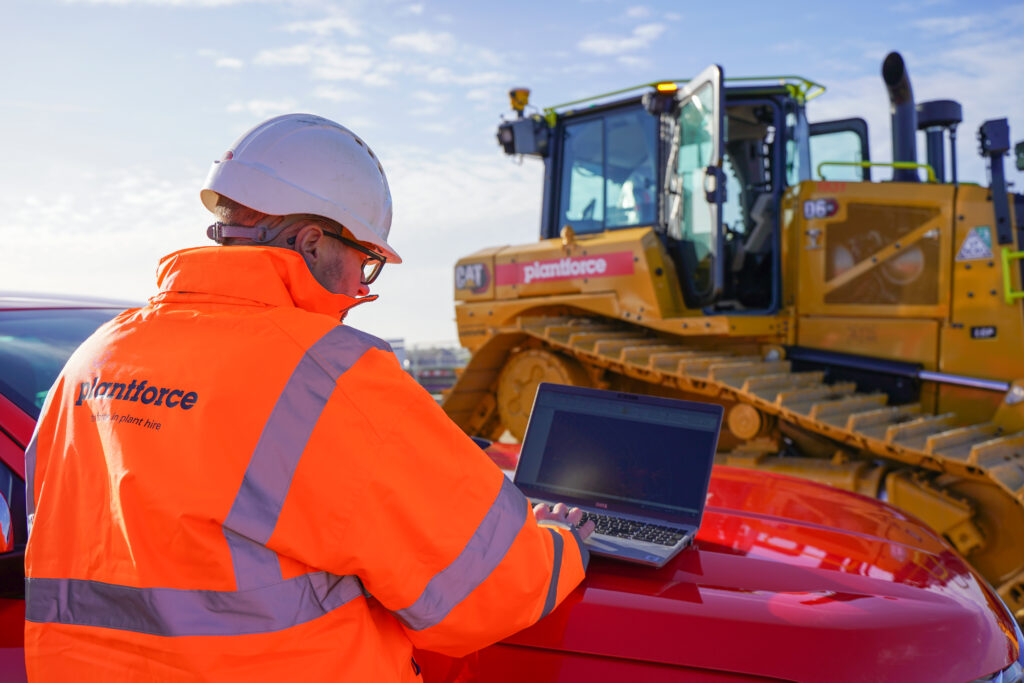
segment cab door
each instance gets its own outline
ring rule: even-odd
[[[722,226],[722,205],[725,193],[725,175],[722,168],[724,148],[723,68],[718,65],[711,65],[686,84],[679,93],[678,106],[665,176],[665,223],[670,241],[682,271],[682,290],[688,308],[701,308],[714,303],[723,290],[725,278],[724,249],[725,238]]]

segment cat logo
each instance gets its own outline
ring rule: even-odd
[[[476,294],[484,292],[488,287],[490,283],[489,271],[487,267],[484,263],[457,264],[455,271],[455,287],[460,290],[464,289]]]

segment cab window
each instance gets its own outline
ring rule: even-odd
[[[653,224],[657,209],[657,167],[656,120],[639,107],[630,110],[610,113],[604,116],[566,124],[564,131],[559,219],[559,226],[570,225],[576,233],[590,233],[615,228]]]
[[[867,124],[862,118],[852,118],[811,124],[809,142],[811,166],[811,179],[820,180],[858,182],[870,180],[870,168],[859,165],[870,160],[868,142]]]
[[[859,166],[837,165],[829,164],[819,167],[819,162],[859,162],[864,161],[860,152],[860,142],[858,137],[853,131],[840,131],[832,134],[812,136],[810,142],[811,157],[813,166],[812,177],[815,180],[857,181],[861,180],[863,172]]]

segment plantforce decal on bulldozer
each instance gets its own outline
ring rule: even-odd
[[[569,257],[558,259],[520,263],[498,264],[496,268],[496,284],[501,285],[529,284],[534,282],[583,278],[602,277],[633,274],[634,268],[634,260],[632,252],[624,251],[577,258]]]

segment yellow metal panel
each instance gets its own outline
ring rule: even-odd
[[[1024,331],[1022,327],[1022,303],[1018,301],[1007,304],[1003,295],[1003,263],[999,257],[993,210],[987,188],[963,186],[959,188],[955,229],[950,250],[952,260],[951,317],[941,332],[940,360],[939,369],[944,372],[1007,381],[1024,377]],[[992,415],[1004,397],[1000,393],[943,386],[939,399],[940,408],[981,420]],[[977,241],[987,231],[991,254],[986,255]],[[1019,271],[1011,264],[1010,280],[1014,288],[1020,288]]]
[[[786,301],[795,301],[801,314],[868,317],[941,318],[947,315],[951,234],[949,226],[953,223],[953,186],[920,184],[909,197],[904,184],[807,181],[787,197],[783,207],[785,258],[798,263],[795,274],[798,281],[786,283]],[[846,271],[860,268],[855,279],[847,284],[841,276]],[[795,275],[791,265],[787,267],[787,278]],[[814,210],[825,206],[830,216]],[[823,285],[830,281],[835,284],[829,290]],[[934,228],[920,229],[928,221]]]
[[[634,323],[654,331],[676,336],[694,337],[713,336],[748,338],[778,343],[788,341],[789,318],[785,316],[727,316],[677,317],[664,320],[641,313],[635,314],[623,305],[616,291],[591,294],[550,295],[539,299],[519,299],[472,302],[461,302],[456,305],[456,318],[461,343],[471,351],[480,345],[493,328],[514,324],[520,316],[542,314],[552,316],[572,314],[592,314]]]
[[[504,249],[495,257],[496,297],[503,300],[605,292],[615,292],[624,318],[633,319],[675,317],[682,313],[677,295],[673,296],[669,289],[678,289],[674,268],[667,268],[668,259],[651,227],[612,231],[591,235],[576,235],[571,240],[551,239]]]
[[[939,322],[932,320],[896,320],[889,318],[852,318],[833,316],[809,316],[798,318],[797,345],[828,350],[922,364],[925,369],[936,370],[938,361],[938,346]]]

